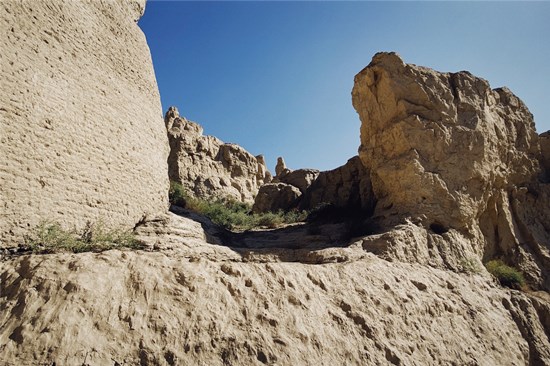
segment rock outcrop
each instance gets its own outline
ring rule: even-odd
[[[354,210],[363,210],[368,213],[371,212],[374,206],[374,197],[372,190],[369,173],[365,168],[358,156],[349,159],[346,164],[333,170],[321,172],[308,188],[304,194],[300,203],[301,209],[310,210],[316,208],[323,204],[330,204],[336,207]]]
[[[160,98],[146,39],[136,23],[144,11],[145,0],[114,1],[54,1],[1,1],[0,6],[0,81],[0,192],[2,211],[0,219],[0,246],[9,246],[20,242],[23,235],[42,221],[57,221],[67,228],[83,228],[87,222],[101,221],[115,227],[131,228],[145,216],[163,212],[168,208],[167,195],[168,183],[166,165],[168,150],[167,138],[162,124]]]
[[[333,170],[321,172],[315,169],[302,169],[292,170],[288,169],[281,158],[277,161],[280,167],[278,175],[273,178],[273,183],[280,183],[277,190],[274,185],[265,188],[261,187],[254,206],[256,212],[284,210],[291,208],[298,208],[302,210],[312,210],[327,204],[334,207],[356,212],[362,211],[367,215],[371,213],[375,203],[371,185],[369,172],[364,166],[359,157],[355,156],[344,165]],[[295,194],[291,195],[286,193],[291,190],[289,186],[295,188]],[[293,201],[289,200],[294,197]]]
[[[360,158],[370,174],[376,202],[375,216],[389,231],[382,240],[390,256],[407,261],[417,261],[455,268],[462,259],[471,256],[486,260],[499,256],[522,269],[530,278],[532,287],[548,289],[549,237],[548,222],[543,221],[545,209],[535,212],[535,207],[548,207],[547,194],[548,186],[538,183],[540,152],[539,138],[535,131],[533,117],[524,104],[506,88],[492,90],[487,82],[467,72],[444,73],[404,63],[395,53],[376,54],[371,63],[354,78],[353,104],[362,120]],[[381,248],[371,237],[365,247]]]
[[[286,365],[415,365],[548,365],[550,361],[548,293],[528,293],[501,289],[487,274],[462,274],[399,261],[389,262],[363,250],[359,241],[342,248],[327,235],[304,234],[287,243],[289,237],[297,235],[292,228],[262,233],[241,233],[243,237],[255,235],[240,243],[214,236],[207,222],[198,222],[172,214],[161,222],[151,222],[139,228],[140,238],[156,249],[152,252],[111,250],[103,253],[55,254],[43,256],[23,256],[0,262],[1,289],[0,304],[0,364],[113,365],[178,365],[182,364],[225,365],[273,364]]]
[[[291,185],[299,189],[299,190],[303,195],[311,185],[317,178],[319,175],[320,171],[315,169],[303,169],[293,170],[285,169],[278,175],[272,180],[275,182],[279,182]]]
[[[539,135],[540,144],[541,148],[541,164],[544,170],[543,178],[546,182],[550,182],[550,130]]]
[[[238,145],[223,142],[216,137],[203,135],[203,130],[201,126],[180,116],[178,110],[174,107],[170,107],[165,116],[165,120],[170,146],[170,154],[168,160],[169,177],[173,181],[180,183],[198,198],[230,198],[247,203],[252,203],[261,185],[271,181],[271,175],[268,170],[263,156],[254,156]]]
[[[253,212],[257,213],[268,212],[276,212],[280,210],[287,211],[294,208],[297,208],[298,199],[300,198],[301,194],[300,190],[296,187],[292,185],[284,183],[269,183],[261,186],[255,198],[254,204],[252,208]]]

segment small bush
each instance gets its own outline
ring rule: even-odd
[[[262,227],[275,228],[284,224],[294,223],[305,220],[308,212],[295,210],[287,212],[280,211],[276,213],[269,213],[253,214],[251,205],[228,198],[213,200],[206,200],[197,198],[188,193],[182,185],[176,182],[171,182],[169,197],[171,203],[207,217],[214,223],[227,229],[232,230],[249,230],[255,228]]]
[[[170,181],[169,197],[169,201],[173,204],[177,206],[184,207],[186,207],[187,201],[189,200],[189,196],[182,185],[176,182],[172,181]]]
[[[502,286],[513,288],[521,287],[525,285],[525,280],[521,272],[516,269],[505,264],[500,260],[493,260],[486,263],[485,266],[489,272],[498,279]]]
[[[82,233],[78,234],[75,230],[69,231],[64,229],[57,223],[48,223],[44,222],[37,227],[34,232],[27,236],[25,241],[31,251],[38,253],[71,252],[78,253],[92,251],[96,252],[119,248],[124,248],[139,249],[143,248],[142,244],[135,238],[133,233],[129,231],[123,231],[115,229],[107,229],[102,223],[94,224],[88,223]]]

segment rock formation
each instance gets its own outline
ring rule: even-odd
[[[310,210],[323,204],[331,204],[337,207],[355,210],[356,209],[364,210],[369,213],[374,205],[374,197],[372,190],[369,173],[365,168],[358,156],[349,159],[346,164],[333,170],[321,172],[308,188],[305,193],[300,203],[300,207],[306,210]]]
[[[550,365],[550,298],[548,290],[550,193],[538,165],[548,168],[547,139],[535,134],[531,115],[521,101],[504,89],[491,90],[486,82],[467,73],[446,74],[404,63],[396,54],[377,54],[369,66],[356,76],[352,100],[362,120],[360,157],[333,171],[321,173],[303,193],[303,198],[370,208],[382,231],[366,237],[355,237],[345,221],[316,227],[306,224],[269,231],[230,233],[187,211],[160,214],[136,227],[135,233],[147,250],[110,250],[106,252],[0,255],[0,365],[254,365]],[[155,123],[160,106],[144,38],[134,23],[144,9],[142,2],[115,0],[94,1],[0,2],[0,29],[4,35],[0,57],[2,80],[0,112],[2,119],[2,235],[14,237],[44,216],[71,224],[105,215],[115,223],[130,224],[147,212],[162,211],[167,190],[165,136]],[[200,183],[206,190],[233,187],[243,200],[267,174],[262,157],[253,159],[240,148],[203,135],[201,127],[182,118],[171,108],[166,120],[173,155],[171,173],[194,182],[202,179],[196,165],[215,180]],[[500,256],[526,273],[531,287],[520,291],[502,288],[481,265],[481,261]],[[283,186],[301,195],[299,188],[279,182]],[[257,178],[243,188],[244,176]]]
[[[300,198],[301,194],[300,190],[296,187],[292,185],[284,183],[269,183],[261,186],[257,195],[255,198],[254,204],[252,210],[257,213],[266,212],[276,212],[280,210],[287,211],[294,208],[297,208],[298,199]]]
[[[168,159],[169,179],[180,183],[194,195],[201,198],[212,198],[227,197],[248,203],[252,203],[261,185],[271,181],[271,175],[267,169],[263,155],[255,157],[238,145],[225,143],[213,136],[204,136],[202,127],[180,116],[178,110],[174,107],[170,107],[165,116],[165,122],[168,133],[170,148],[170,154]]]
[[[548,186],[538,183],[540,152],[539,138],[535,131],[532,115],[524,104],[506,88],[490,89],[488,82],[467,72],[442,73],[426,68],[406,64],[394,53],[376,54],[371,63],[354,78],[353,104],[362,120],[360,158],[370,173],[376,202],[375,216],[388,230],[404,224],[381,238],[386,254],[402,260],[417,261],[454,268],[468,255],[486,260],[499,256],[522,269],[529,277],[531,286],[550,289],[548,279],[550,236],[544,210],[535,212],[535,207],[548,207]],[[380,240],[371,237],[364,245],[380,249]]]
[[[276,169],[275,167],[276,176],[280,176],[283,172],[287,170],[286,164],[283,158],[284,157],[278,157],[277,160]]]
[[[293,170],[285,169],[278,175],[274,178],[274,182],[280,182],[291,185],[299,189],[302,194],[306,192],[306,191],[316,179],[320,173],[319,170],[313,169],[303,169]]]
[[[286,210],[290,208],[298,208],[302,210],[312,210],[326,204],[352,211],[362,210],[367,214],[372,211],[374,204],[374,197],[370,180],[370,175],[357,155],[352,158],[344,165],[333,170],[321,172],[314,169],[305,169],[291,170],[285,167],[280,169],[279,174],[273,178],[272,183],[278,183],[277,190],[273,184],[265,188],[261,187],[254,206],[255,212]],[[290,187],[294,188],[295,194],[291,195],[287,194],[291,189]],[[279,163],[284,161],[279,157]],[[288,201],[293,197],[293,201]]]
[[[0,140],[0,192],[2,211],[0,219],[0,246],[10,246],[19,242],[29,229],[46,220],[59,222],[67,228],[81,228],[88,222],[102,221],[113,226],[131,228],[145,216],[166,211],[168,181],[166,172],[167,140],[162,124],[160,99],[149,51],[145,38],[136,23],[144,11],[145,0],[117,1],[55,1],[1,1],[0,6],[1,55],[0,60]]]

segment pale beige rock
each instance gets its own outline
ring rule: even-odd
[[[333,170],[321,172],[308,188],[302,198],[300,205],[302,209],[310,210],[323,204],[331,204],[337,207],[353,209],[361,209],[367,211],[371,211],[374,205],[374,197],[372,190],[369,173],[365,168],[358,156],[349,159],[346,164]]]
[[[273,182],[279,182],[291,185],[299,189],[301,193],[305,193],[306,191],[317,178],[319,175],[320,171],[316,169],[300,169],[294,170],[284,169],[281,173],[274,178]]]
[[[0,364],[17,364],[162,365],[198,364],[211,365],[270,364],[285,365],[381,365],[470,364],[493,365],[544,365],[550,362],[548,338],[548,302],[546,293],[530,295],[500,288],[488,275],[460,274],[416,264],[386,261],[363,251],[361,241],[340,249],[321,235],[317,242],[299,239],[287,244],[271,239],[280,232],[244,233],[241,246],[237,237],[212,237],[207,224],[171,215],[140,228],[140,238],[154,246],[161,242],[154,252],[113,250],[101,253],[38,255],[12,258],[0,262],[1,293],[0,300]]]
[[[166,162],[168,152],[167,139],[162,123],[160,99],[149,51],[145,37],[136,23],[143,13],[145,2],[141,0],[69,1],[53,0],[13,1],[0,1],[0,101],[0,196],[2,211],[0,219],[0,246],[12,245],[42,220],[58,221],[67,228],[81,228],[89,221],[101,221],[112,226],[131,228],[143,217],[167,210],[168,184]]]
[[[376,202],[375,219],[388,230],[407,221],[415,228],[409,232],[422,234],[410,241],[410,235],[395,239],[388,249],[396,259],[440,262],[446,267],[456,268],[461,260],[472,257],[487,260],[498,257],[524,270],[535,288],[549,289],[547,272],[549,244],[545,211],[550,203],[544,194],[536,196],[535,192],[548,190],[537,182],[540,172],[540,147],[532,116],[525,105],[506,88],[491,90],[487,82],[466,72],[442,73],[426,68],[405,64],[395,53],[378,53],[366,68],[355,77],[352,102],[362,121],[360,157],[370,174]],[[515,203],[521,201],[540,207],[540,211]],[[430,247],[429,256],[418,256],[415,252],[425,252]]]
[[[271,181],[271,175],[267,169],[264,158],[260,155],[255,157],[238,145],[225,143],[213,136],[204,136],[202,127],[196,123],[179,116],[178,110],[174,107],[170,107],[165,117],[165,122],[168,132],[170,147],[170,154],[168,161],[170,179],[180,183],[194,195],[200,198],[229,198],[248,203],[252,203],[261,185]]]
[[[252,210],[257,213],[264,212],[276,212],[280,210],[285,211],[297,207],[299,197],[300,199],[301,194],[300,190],[296,187],[292,185],[283,183],[268,183],[261,186],[255,199]]]

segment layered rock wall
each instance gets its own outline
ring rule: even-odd
[[[170,107],[165,116],[165,120],[170,146],[170,154],[168,160],[170,180],[180,183],[194,195],[200,198],[230,198],[247,203],[252,203],[261,185],[271,180],[271,175],[267,169],[263,155],[254,156],[238,145],[223,142],[216,137],[203,135],[203,130],[201,126],[180,116],[178,110],[174,107]]]
[[[0,6],[0,81],[0,119],[1,123],[0,168],[0,196],[1,200],[0,239],[4,245],[18,241],[28,229],[45,220],[61,222],[66,228],[81,227],[88,221],[103,221],[110,226],[132,227],[144,216],[166,211],[168,182],[166,169],[167,141],[163,126],[159,94],[146,39],[136,23],[144,11],[145,1],[104,0],[100,1],[27,1],[1,1]]]

